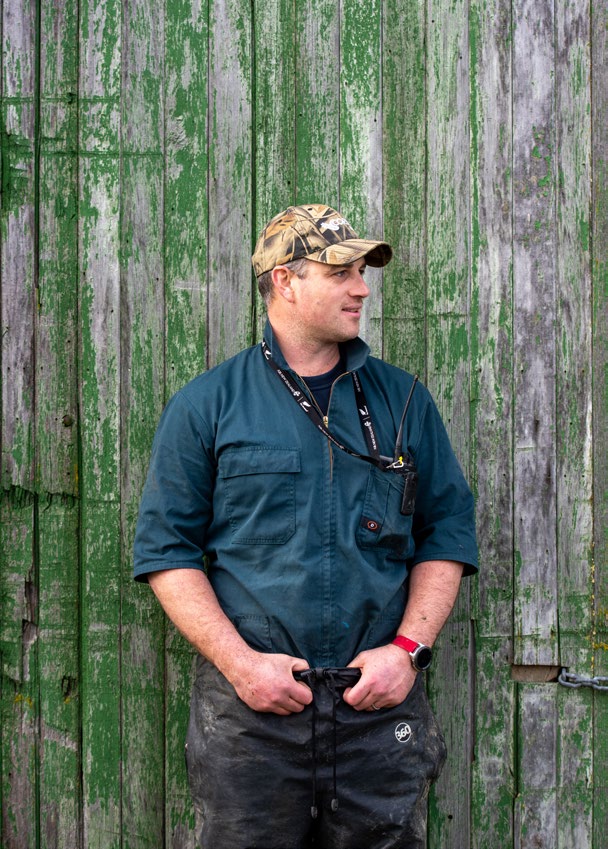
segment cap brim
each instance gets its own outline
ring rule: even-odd
[[[373,267],[383,267],[392,259],[393,253],[392,249],[388,242],[357,239],[350,239],[327,246],[321,250],[310,253],[305,258],[331,265],[347,265],[361,258],[365,258],[367,264]]]

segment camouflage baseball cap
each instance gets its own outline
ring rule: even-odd
[[[257,242],[252,260],[256,278],[279,265],[303,258],[332,265],[347,265],[365,256],[368,265],[378,267],[386,265],[392,257],[392,249],[387,242],[359,239],[347,221],[340,213],[326,205],[311,204],[300,206],[292,206],[273,218],[263,230]]]

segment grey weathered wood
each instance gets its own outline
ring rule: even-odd
[[[590,3],[586,0],[556,6],[556,137],[559,180],[557,196],[557,287],[558,291],[556,363],[557,463],[557,535],[560,663],[581,675],[593,675],[593,608],[591,600],[593,594],[592,411],[592,301],[590,249],[591,181],[591,106]],[[593,840],[593,795],[581,791],[593,773],[593,700],[590,693],[567,690],[558,693],[559,753],[558,846],[591,849]]]
[[[554,26],[553,6],[532,0],[517,0],[513,5],[513,128],[514,184],[513,232],[514,304],[514,436],[515,582],[515,659],[517,663],[550,664],[558,662],[557,629],[557,557],[555,531],[557,517],[556,496],[555,390],[556,252],[555,195],[556,172],[555,151]]]
[[[469,69],[468,4],[463,2],[449,3],[430,1],[427,6],[427,190],[426,194],[427,242],[426,355],[428,385],[436,399],[456,452],[465,471],[469,472],[470,428],[470,359],[469,340],[470,318],[469,159],[461,154],[469,144]],[[450,749],[450,757],[433,793],[429,826],[430,846],[457,848],[470,842],[470,783],[463,785],[461,776],[470,758],[473,722],[470,707],[472,698],[470,596],[469,582],[463,585],[454,611],[438,642],[437,666],[431,682],[434,703]],[[449,680],[452,684],[446,689],[443,682]]]
[[[557,710],[557,694],[555,686],[540,684],[519,684],[518,689],[518,707],[519,729],[518,765],[519,787],[514,809],[515,817],[515,846],[519,849],[550,849],[557,846],[557,745],[558,733]]]
[[[253,240],[272,217],[295,202],[296,184],[295,160],[296,154],[296,106],[293,83],[295,78],[296,56],[296,21],[294,0],[268,0],[257,9],[254,18],[255,94],[253,131],[255,140],[255,210]],[[266,319],[266,310],[256,288],[256,341],[262,337]],[[282,45],[280,52],[275,49],[278,43]]]
[[[207,227],[209,268],[208,323],[208,366],[215,365],[251,343],[253,324],[253,297],[250,262],[252,231],[252,152],[251,35],[250,4],[240,0],[221,0],[210,7],[209,71],[210,75],[209,130],[209,209]]]
[[[475,646],[475,744],[472,777],[471,845],[477,849],[494,849],[498,833],[506,847],[513,841],[513,800],[515,793],[515,688],[508,671],[513,657],[513,494],[512,306],[513,277],[512,256],[512,113],[511,22],[509,6],[499,1],[472,3],[470,15],[471,109],[471,260],[473,295],[473,352],[472,391],[474,422],[472,473],[478,508],[477,517],[481,571],[474,590]]]
[[[38,190],[38,308],[36,312],[36,380],[35,393],[38,503],[37,546],[39,597],[38,627],[39,631],[40,769],[39,810],[41,843],[50,849],[79,845],[82,832],[80,786],[79,648],[79,610],[78,503],[78,409],[77,370],[78,364],[77,293],[78,289],[76,196],[77,191],[77,37],[77,8],[73,0],[40,9],[40,148]]]
[[[382,82],[381,71],[381,5],[379,0],[357,0],[341,7],[340,24],[340,209],[358,233],[368,238],[383,239],[382,184],[383,168],[382,145],[383,131],[381,87]],[[365,274],[371,293],[364,306],[360,332],[376,356],[382,354],[382,286],[383,272],[369,267]]]
[[[35,566],[35,487],[34,377],[35,371],[34,332],[36,268],[36,74],[37,15],[35,5],[25,2],[3,3],[1,11],[2,73],[2,211],[0,237],[1,279],[1,351],[2,421],[1,428],[2,474],[1,513],[3,532],[0,541],[0,592],[3,613],[0,625],[2,684],[0,695],[2,736],[1,741],[2,845],[9,849],[37,845],[37,748],[39,705],[37,698],[38,674],[38,603]]]
[[[608,533],[608,423],[608,392],[606,381],[608,370],[608,232],[608,61],[608,2],[601,0],[591,6],[592,58],[592,216],[592,273],[594,300],[593,309],[593,455],[594,567],[594,669],[598,675],[608,676]],[[593,718],[594,723],[593,824],[594,849],[601,847],[608,833],[608,741],[605,730],[608,725],[608,701],[602,693],[594,697]]]
[[[385,237],[393,247],[395,256],[383,273],[383,356],[390,362],[426,378],[426,259],[427,237],[426,202],[426,152],[427,132],[426,121],[419,120],[426,110],[426,24],[425,3],[383,2],[382,66],[383,168],[383,200]]]
[[[472,469],[478,503],[478,533],[483,567],[478,581],[475,614],[481,635],[511,637],[513,624],[513,523],[512,506],[513,466],[512,327],[513,323],[512,198],[511,20],[509,7],[500,0],[490,3],[482,1],[471,6],[471,187],[472,199],[471,260],[473,281],[474,329],[473,408],[475,416],[474,457]]]
[[[557,308],[556,382],[557,486],[557,541],[559,601],[560,654],[561,663],[584,674],[591,674],[592,654],[590,643],[592,627],[592,493],[592,298],[590,252],[591,180],[591,105],[590,8],[588,0],[557,6],[556,33],[557,42],[556,71],[557,161],[560,178],[557,197],[557,265],[559,298]]]
[[[163,59],[165,20],[163,7],[149,0],[136,0],[123,7],[122,17],[121,172],[121,357],[120,361],[121,415],[121,581],[120,585],[122,798],[121,831],[126,845],[162,845],[164,838],[164,638],[165,620],[150,590],[136,586],[132,577],[132,548],[140,496],[147,470],[152,439],[164,403],[165,327],[163,223],[164,204]]]
[[[33,391],[34,371],[33,325],[35,300],[36,238],[35,193],[35,137],[36,105],[34,101],[36,90],[36,22],[35,6],[25,1],[2,5],[2,24],[3,164],[2,234],[1,251],[2,283],[2,393],[3,410],[2,437],[2,479],[5,490],[13,485],[32,490],[34,479]]]
[[[120,62],[122,42],[118,4],[92,2],[80,2],[79,76],[79,331],[80,483],[81,505],[80,554],[82,566],[81,623],[81,649],[83,846],[99,845],[99,849],[119,849],[121,840],[120,583],[120,355]]]
[[[340,114],[340,66],[339,5],[331,0],[296,0],[296,67],[294,93],[296,108],[296,202],[301,203],[325,203],[331,206],[339,206],[340,190],[339,168],[340,140],[339,118]]]
[[[165,152],[164,219],[165,337],[165,399],[202,370],[206,366],[207,246],[203,231],[208,211],[207,187],[208,159],[207,133],[208,55],[207,3],[192,4],[187,16],[178,4],[167,2],[165,6],[164,74],[165,78],[164,135]],[[165,845],[171,849],[192,849],[195,845],[194,817],[187,785],[184,752],[194,651],[169,623],[166,629],[165,656],[165,823]]]
[[[164,621],[148,589],[131,584],[131,541],[155,421],[167,397],[190,377],[260,337],[263,318],[249,269],[253,238],[270,216],[293,201],[331,202],[368,235],[386,235],[395,247],[395,262],[375,274],[362,332],[390,361],[420,373],[434,393],[478,498],[482,574],[466,588],[439,642],[430,690],[452,751],[430,807],[429,849],[604,848],[608,822],[608,711],[604,694],[531,681],[541,664],[606,675],[608,524],[607,268],[608,216],[607,3],[512,0],[378,0],[174,1],[64,0],[3,0],[2,7],[1,201],[2,459],[0,586],[2,843],[9,849],[66,845],[107,849],[147,846],[193,849],[195,840],[182,756],[192,652]]]

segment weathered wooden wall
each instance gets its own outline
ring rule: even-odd
[[[375,352],[422,375],[434,393],[477,495],[482,572],[466,585],[446,630],[429,686],[450,747],[450,760],[430,802],[429,849],[605,849],[608,831],[608,693],[541,682],[547,667],[564,667],[584,676],[608,674],[608,0],[580,0],[125,0],[1,0],[1,151],[2,515],[0,575],[1,844],[8,849],[192,849],[194,842],[182,753],[192,656],[145,589],[131,582],[131,542],[151,438],[164,402],[185,380],[259,338],[263,318],[248,264],[254,236],[272,214],[292,202],[321,201],[339,207],[361,232],[391,240],[397,257],[384,273],[376,271],[363,331]]]

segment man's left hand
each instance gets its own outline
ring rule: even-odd
[[[417,674],[412,665],[410,655],[399,647],[391,644],[362,652],[351,661],[349,667],[360,667],[362,674],[360,680],[354,687],[346,689],[344,693],[344,700],[356,710],[376,710],[395,706],[403,702],[411,690]]]

